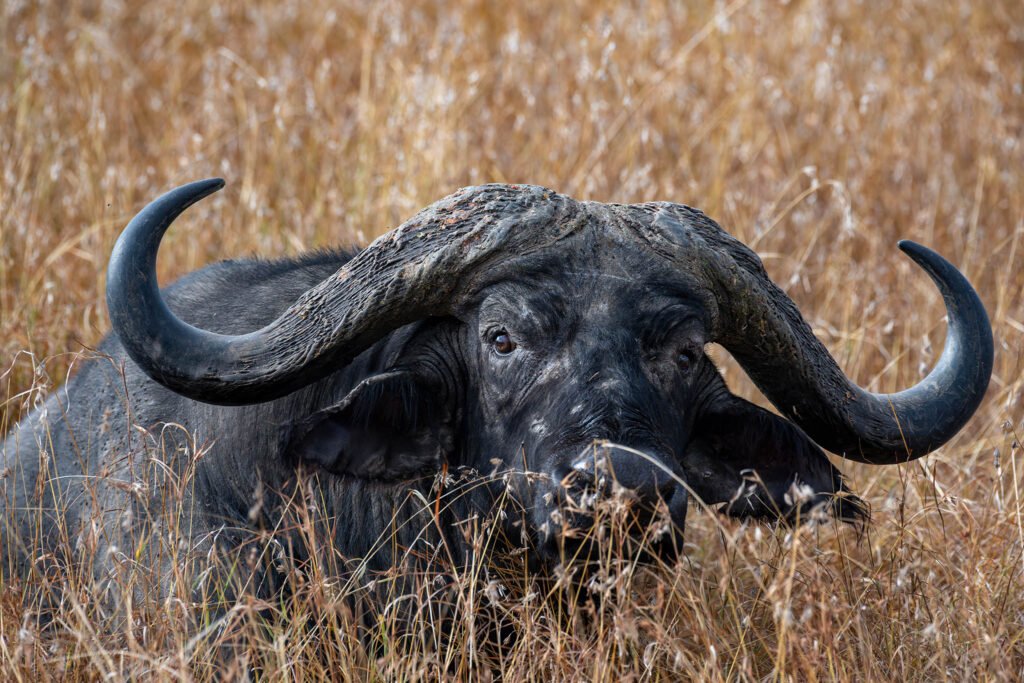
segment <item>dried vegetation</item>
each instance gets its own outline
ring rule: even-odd
[[[495,568],[479,557],[465,573],[451,566],[446,594],[456,607],[443,629],[428,609],[403,628],[389,612],[379,615],[373,648],[361,645],[343,595],[350,590],[322,566],[308,568],[290,596],[270,605],[243,598],[221,613],[188,603],[202,560],[177,566],[178,590],[170,599],[142,590],[145,572],[129,571],[102,586],[87,570],[0,585],[0,676],[6,680],[229,679],[258,674],[268,679],[415,680],[910,680],[1019,679],[1024,673],[1024,461],[1020,450],[1024,287],[1024,3],[934,1],[538,2],[509,5],[472,0],[416,2],[48,2],[0,2],[0,429],[5,430],[71,372],[79,353],[94,346],[108,328],[103,302],[104,266],[117,232],[143,203],[174,184],[217,174],[229,179],[226,192],[192,210],[169,235],[160,264],[165,280],[228,256],[293,254],[317,246],[369,240],[458,186],[491,181],[540,183],[581,198],[624,202],[669,199],[699,206],[760,253],[771,276],[786,288],[851,377],[875,391],[894,391],[918,380],[938,355],[944,336],[942,309],[931,283],[894,248],[897,238],[911,238],[937,249],[961,267],[979,290],[993,321],[998,353],[989,395],[969,427],[935,454],[900,468],[841,465],[874,514],[865,534],[827,524],[788,530],[727,522],[691,509],[685,559],[672,566],[637,566],[611,552],[580,600],[564,600],[573,583]],[[43,630],[30,615],[45,582],[66,589],[51,626]],[[729,383],[747,397],[758,396],[736,364],[718,350]],[[487,624],[497,619],[518,637],[489,645]],[[100,591],[132,596],[110,609]],[[414,600],[437,592],[425,582]],[[472,532],[488,543],[486,524]]]

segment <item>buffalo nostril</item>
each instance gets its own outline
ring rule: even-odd
[[[601,457],[593,457],[588,460],[582,460],[575,463],[570,471],[562,481],[573,487],[588,487],[605,488],[609,482],[609,477],[612,473],[612,467]]]
[[[570,490],[590,489],[605,496],[618,488],[631,491],[643,503],[654,503],[659,499],[667,500],[674,495],[678,486],[677,477],[671,468],[665,464],[665,459],[651,455],[636,449],[607,442],[601,442],[588,447],[574,461],[569,472],[562,480],[563,487]]]

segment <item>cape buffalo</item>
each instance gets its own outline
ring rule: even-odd
[[[590,522],[585,501],[626,489],[639,520],[665,514],[680,531],[692,496],[733,515],[788,518],[819,503],[845,520],[863,513],[821,448],[862,463],[894,464],[921,457],[949,440],[970,418],[987,390],[994,346],[986,312],[967,279],[939,254],[909,241],[899,245],[932,279],[946,302],[949,329],[941,359],[920,384],[894,395],[873,394],[850,382],[755,254],[696,209],[673,203],[622,205],[577,201],[539,186],[494,184],[463,189],[429,207],[360,252],[326,251],[291,259],[227,261],[194,272],[161,292],[154,267],[162,234],[185,208],[224,186],[214,178],[177,188],[148,205],[129,223],[114,249],[108,271],[107,301],[114,331],[68,383],[16,426],[3,443],[0,490],[5,570],[26,571],[43,556],[60,559],[63,547],[91,555],[98,573],[118,553],[147,558],[157,576],[173,571],[167,557],[154,555],[152,539],[174,527],[196,543],[229,546],[256,528],[282,529],[281,507],[301,479],[304,495],[317,499],[333,550],[381,569],[437,553],[437,538],[456,548],[464,542],[458,523],[506,498],[522,513],[507,516],[508,535],[546,566]],[[784,418],[732,395],[704,350],[711,341],[726,347]],[[469,477],[482,477],[443,505],[430,503]],[[561,506],[583,500],[582,507],[567,515]],[[286,552],[307,553],[310,548],[294,542]],[[165,505],[174,487],[178,506]]]

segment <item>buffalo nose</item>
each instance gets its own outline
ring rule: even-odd
[[[611,443],[601,443],[588,447],[577,457],[565,482],[571,488],[595,489],[603,494],[614,490],[615,484],[634,492],[643,503],[654,503],[660,498],[668,501],[680,485],[672,470],[662,459],[639,450]]]

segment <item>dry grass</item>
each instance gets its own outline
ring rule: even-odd
[[[95,345],[108,328],[102,296],[105,262],[119,230],[143,203],[173,185],[215,174],[229,179],[227,191],[193,209],[169,235],[159,263],[167,280],[221,257],[290,254],[320,245],[366,241],[459,186],[490,181],[539,183],[581,198],[627,202],[666,199],[697,205],[758,251],[850,376],[869,389],[887,391],[911,385],[936,358],[944,336],[943,309],[929,281],[895,250],[896,239],[907,237],[936,248],[964,270],[989,308],[998,346],[988,399],[965,430],[934,455],[899,468],[841,464],[874,513],[867,535],[829,525],[783,530],[726,523],[692,509],[685,559],[673,567],[632,567],[608,558],[600,605],[562,601],[568,583],[525,575],[455,576],[450,591],[459,605],[447,637],[425,611],[404,635],[393,617],[381,616],[377,649],[364,650],[330,571],[312,571],[289,599],[268,605],[242,600],[223,616],[145,595],[106,616],[85,574],[51,577],[70,592],[51,630],[39,630],[21,604],[40,587],[0,583],[0,677],[7,680],[242,677],[251,667],[268,679],[487,679],[502,670],[505,680],[908,680],[1017,679],[1024,675],[1024,463],[1016,438],[1022,428],[1024,168],[1024,3],[806,1],[525,3],[520,7],[471,0],[414,3],[372,2],[6,2],[0,8],[0,347],[4,431],[47,391],[64,382],[77,352]],[[484,613],[498,613],[521,637],[501,647],[486,647],[478,636]],[[738,368],[719,351],[730,385],[747,397],[757,394]],[[243,655],[232,664],[220,644],[229,634]],[[121,586],[128,595],[142,578],[128,575]]]

